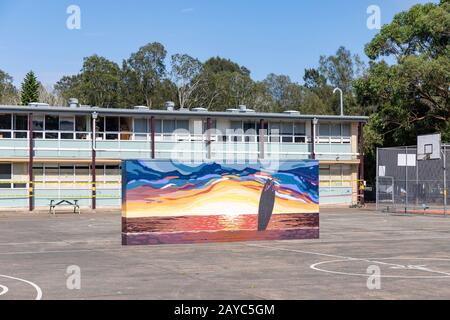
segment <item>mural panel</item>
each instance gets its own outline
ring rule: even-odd
[[[311,239],[319,237],[319,210],[318,161],[309,160],[280,162],[276,170],[265,168],[263,163],[237,164],[204,163],[188,164],[169,160],[165,161],[149,161],[127,160],[122,162],[122,242],[126,245],[217,242],[267,240]]]

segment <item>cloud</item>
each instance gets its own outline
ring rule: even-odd
[[[185,14],[194,12],[196,10],[193,8],[185,8],[181,10],[181,13],[185,13]]]

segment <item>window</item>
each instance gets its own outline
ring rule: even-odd
[[[8,189],[12,187],[11,186],[10,180],[12,180],[12,164],[8,163],[7,164],[1,163],[0,164],[0,188],[4,189]]]
[[[350,129],[350,124],[342,124],[342,136],[347,137],[351,136]]]
[[[189,120],[177,120],[177,129],[182,129],[188,131],[189,131]]]
[[[5,130],[11,130],[11,118],[12,120],[11,114],[0,114],[0,139],[11,138],[11,132]]]
[[[59,124],[61,132],[62,131],[69,131],[67,132],[62,132],[61,135],[61,139],[73,139],[73,133],[75,124],[74,122],[74,118],[72,117],[60,117],[60,124]]]
[[[243,122],[243,128],[245,136],[245,142],[255,142],[256,140],[256,123],[252,121],[253,122]]]
[[[58,137],[58,132],[47,132],[50,131],[58,131],[59,129],[59,116],[47,115],[45,117],[45,132],[46,130],[45,137],[47,139],[57,139]]]
[[[341,135],[341,124],[332,124],[331,127],[331,136],[336,137],[340,137]]]
[[[294,123],[294,142],[299,143],[304,143],[306,142],[306,138],[305,137],[306,133],[305,124],[303,123]]]
[[[342,168],[343,184],[341,185],[345,186],[350,187],[351,185],[352,176],[351,165],[342,165]]]
[[[168,134],[170,134],[174,132],[175,130],[175,120],[164,120],[163,125],[163,133]]]
[[[44,116],[42,115],[34,115],[33,118],[32,122],[33,134],[33,138],[37,139],[41,139],[43,138],[43,134],[42,132],[44,129]]]
[[[149,120],[140,118],[140,119],[135,118],[134,121],[134,126],[135,140],[146,140],[147,138],[147,133],[148,121]]]
[[[154,120],[155,129],[155,133],[157,134],[161,134],[162,132],[162,120]]]
[[[328,124],[319,124],[319,136],[330,136],[330,125]]]
[[[285,122],[281,124],[281,128],[282,142],[288,143],[292,143],[293,141],[293,123],[285,123]]]
[[[14,115],[14,130],[28,131],[28,116],[26,115]]]
[[[84,140],[88,139],[88,133],[86,133],[87,129],[87,120],[86,116],[75,116],[75,129],[77,133],[76,134],[76,139],[82,139]]]
[[[0,114],[0,130],[11,130],[11,114]]]
[[[33,180],[36,182],[43,182],[44,180],[44,169],[43,165],[35,165],[37,166],[33,166]]]
[[[319,176],[320,186],[330,186],[330,166],[328,165],[323,165],[319,167]]]
[[[108,132],[108,134],[106,134],[106,140],[118,140],[118,133],[109,133],[110,132],[118,132],[119,130],[119,117],[106,117],[105,120],[105,126],[106,132]]]
[[[14,118],[14,130],[18,130],[14,133],[14,138],[17,138],[22,139],[27,138],[28,134],[27,135],[28,125],[28,116],[26,115],[15,115]]]
[[[330,181],[332,186],[342,186],[342,169],[340,165],[331,165],[330,168]]]

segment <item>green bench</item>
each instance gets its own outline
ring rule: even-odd
[[[80,207],[78,204],[78,200],[66,200],[62,199],[64,200],[51,200],[50,202],[50,206],[49,211],[50,213],[55,215],[56,213],[56,207],[59,206],[72,206],[73,208],[73,213],[77,213],[80,214]]]

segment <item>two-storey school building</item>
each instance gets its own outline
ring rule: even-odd
[[[165,110],[150,110],[144,106],[127,109],[101,108],[77,105],[75,101],[69,106],[52,106],[36,103],[25,106],[0,105],[0,209],[19,208],[32,210],[37,207],[48,207],[50,200],[67,199],[78,199],[81,206],[94,208],[105,207],[119,207],[121,203],[121,159],[169,159],[190,157],[195,160],[264,159],[318,159],[320,164],[320,204],[349,205],[356,203],[362,192],[360,184],[363,179],[363,127],[368,118],[362,116],[304,115],[294,111],[287,111],[283,113],[258,113],[243,106],[223,112],[210,112],[202,108],[175,110],[170,102]]]

